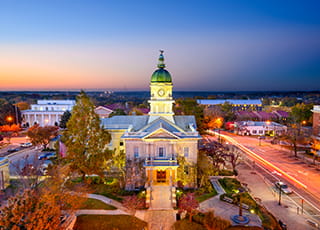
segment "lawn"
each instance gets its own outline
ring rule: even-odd
[[[81,206],[80,209],[99,209],[110,210],[114,210],[117,209],[113,206],[107,204],[99,200],[90,198],[78,198],[81,199],[85,199],[85,200]]]
[[[215,189],[210,193],[207,193],[197,196],[196,199],[199,203],[204,201],[208,199],[217,195],[218,194]]]
[[[204,226],[194,222],[190,222],[189,220],[185,219],[181,220],[180,220],[176,222],[175,221],[174,228],[176,230],[206,230],[206,228]]]
[[[141,230],[145,227],[147,227],[147,223],[143,221],[132,216],[126,215],[81,215],[77,217],[77,220],[74,227],[74,230],[109,230],[113,229],[122,230]],[[87,227],[90,226],[90,228]]]

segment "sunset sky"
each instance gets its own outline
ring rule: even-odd
[[[151,74],[156,68],[159,50],[163,48],[167,69],[172,75],[175,90],[204,90],[209,91],[258,90],[320,90],[320,1],[281,1],[277,0],[259,1],[216,1],[212,0],[204,1],[129,1],[119,0],[115,1],[79,0],[0,0],[0,90],[46,90],[79,89],[148,90]]]

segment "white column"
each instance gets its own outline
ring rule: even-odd
[[[44,114],[42,112],[41,117],[41,126],[45,125],[44,124]]]

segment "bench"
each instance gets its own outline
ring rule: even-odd
[[[230,198],[226,196],[223,198],[223,201],[225,201],[229,203],[233,203],[233,199]]]
[[[309,219],[307,219],[306,222],[310,225],[316,228],[320,227],[319,226],[318,223],[315,222]]]
[[[250,207],[246,204],[242,203],[241,205],[243,209],[249,210]]]

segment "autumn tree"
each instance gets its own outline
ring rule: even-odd
[[[28,229],[41,230],[45,229],[49,230],[64,229],[64,226],[61,224],[60,217],[65,214],[71,215],[81,206],[85,199],[79,199],[79,196],[85,197],[81,191],[70,191],[63,186],[64,182],[67,178],[67,174],[65,172],[65,168],[61,168],[57,167],[53,172],[49,178],[41,183],[41,186],[36,185],[31,189],[26,189],[16,194],[8,200],[8,204],[0,209],[0,229]]]
[[[8,141],[10,144],[10,140],[12,136],[16,136],[20,130],[21,130],[19,125],[15,124],[11,125],[6,125],[0,126],[0,133],[4,134],[3,135]]]
[[[199,203],[196,199],[194,193],[186,193],[188,194],[184,194],[179,200],[178,205],[179,213],[186,211],[189,216],[189,219],[191,223],[192,221],[192,216],[196,214],[198,212],[197,209],[199,207]]]
[[[28,129],[27,134],[27,135],[30,139],[32,144],[35,145],[43,145],[44,148],[46,148],[52,138],[56,137],[58,134],[58,130],[59,128],[55,126],[45,126],[43,127],[38,124],[36,124]]]
[[[197,162],[197,170],[198,184],[201,190],[202,188],[203,192],[212,192],[212,187],[209,180],[209,176],[214,175],[214,172],[213,167],[209,158],[205,152],[201,150],[199,150]]]
[[[30,104],[28,102],[24,102],[22,101],[20,102],[19,102],[15,104],[14,105],[18,107],[20,110],[21,112],[21,110],[25,110],[30,109]]]
[[[107,168],[107,162],[111,157],[111,152],[108,148],[108,144],[111,140],[111,136],[106,130],[101,127],[99,116],[94,111],[95,107],[88,96],[82,91],[77,97],[76,105],[73,108],[71,117],[67,124],[67,128],[64,133],[63,140],[67,148],[67,161],[70,166],[72,171],[81,174],[84,181],[87,174],[96,174],[100,176],[104,176],[104,172]]]
[[[61,128],[65,128],[67,127],[67,123],[69,120],[71,116],[71,112],[67,110],[68,111],[65,111],[61,117],[60,123],[59,126]]]

